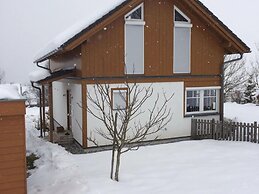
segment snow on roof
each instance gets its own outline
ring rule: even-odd
[[[5,84],[1,84],[3,85],[0,85],[0,100],[8,100],[21,99],[21,96],[19,95],[18,88],[16,85]]]
[[[118,6],[127,1],[128,0],[86,0],[88,1],[88,5],[89,6],[85,7],[85,11],[87,14],[87,18],[83,18],[82,21],[80,21],[76,23],[65,31],[60,34],[46,45],[43,49],[38,52],[38,54],[34,57],[34,61],[37,62],[43,60],[49,56],[57,52],[65,44],[74,37],[81,32],[100,19]],[[234,36],[246,46],[249,51],[251,49],[248,47],[226,26],[215,16],[216,20],[217,20]],[[202,0],[200,1],[204,3],[201,5],[207,4],[207,0]],[[209,12],[212,14],[214,13]]]
[[[44,48],[36,55],[34,60],[36,61],[52,53],[55,53],[64,44],[76,35],[94,23],[103,16],[105,15],[121,4],[127,0],[108,0],[110,1],[104,0],[88,0],[89,2],[87,7],[85,7],[85,12],[88,12],[87,18],[85,18],[81,21],[75,24],[71,27],[59,35],[47,44],[48,45]]]
[[[50,76],[50,72],[49,71],[42,68],[39,68],[39,69],[30,73],[29,72],[29,77],[30,81],[35,82],[42,80]],[[46,67],[48,66],[47,62],[43,62],[41,65],[41,66]]]

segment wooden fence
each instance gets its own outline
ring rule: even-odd
[[[220,140],[239,141],[248,142],[259,143],[259,127],[257,123],[257,122],[252,123],[232,122],[223,122],[212,120],[208,120],[192,119],[191,130],[191,135],[192,139],[196,140],[201,139],[211,139]]]

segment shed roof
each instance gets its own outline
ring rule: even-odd
[[[18,90],[17,86],[9,84],[0,84],[0,101],[5,100],[18,100],[22,99],[22,98],[19,93]]]
[[[71,50],[82,43],[82,40],[68,49],[66,49],[68,46],[70,44],[81,37],[86,33],[98,26],[98,27],[102,27],[102,23],[125,6],[132,6],[130,5],[137,2],[142,0],[110,0],[105,3],[101,6],[99,2],[95,0],[88,0],[91,5],[95,7],[95,11],[90,13],[87,18],[77,23],[67,30],[60,34],[50,42],[49,42],[47,46],[40,51],[35,58],[35,63],[41,62],[60,52],[63,52]],[[213,23],[212,27],[219,32],[223,36],[227,38],[230,44],[234,43],[238,47],[239,53],[247,53],[251,52],[249,47],[235,34],[221,21],[202,3],[198,0],[183,0],[182,2],[189,6],[190,8],[199,13],[200,16],[206,18],[207,21]]]

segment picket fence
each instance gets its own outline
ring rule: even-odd
[[[191,137],[193,140],[206,139],[224,140],[235,141],[251,142],[255,143],[259,143],[259,127],[257,123],[257,122],[252,123],[232,122],[224,122],[212,120],[211,120],[192,119],[191,130]]]

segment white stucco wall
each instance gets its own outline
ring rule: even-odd
[[[69,87],[70,87],[71,95],[71,124],[73,136],[76,141],[80,144],[82,145],[82,108],[80,107],[82,103],[82,89],[81,84],[70,84]]]
[[[163,93],[165,92],[168,97],[173,94],[175,94],[167,106],[171,108],[172,114],[172,119],[163,130],[162,130],[155,136],[159,135],[159,139],[172,138],[190,136],[191,132],[191,118],[184,118],[184,82],[169,82],[167,83],[152,83],[152,87],[154,91],[153,94],[146,102],[142,107],[141,110],[147,112],[148,109],[153,107],[155,101],[158,93],[160,96],[160,100],[158,104],[162,105],[163,101]],[[105,130],[105,126],[99,121],[95,118],[89,113],[87,113],[87,134],[89,138],[92,134],[100,145],[105,145],[111,143],[96,134],[96,129],[100,129]],[[147,120],[148,114],[143,114],[134,121],[141,121],[142,123]],[[198,117],[196,118],[213,119],[211,118],[219,119],[219,116],[207,116],[205,117]],[[94,90],[92,85],[87,85],[88,91],[92,94]],[[123,87],[123,85],[113,84],[110,88],[116,88]],[[146,87],[150,86],[150,83],[146,83],[144,84],[140,84],[141,87]],[[87,142],[89,146],[95,146],[91,142]],[[87,104],[89,106],[91,106],[91,103],[88,99]],[[155,138],[150,136],[148,140]]]
[[[63,82],[53,82],[53,116],[56,121],[62,126],[65,128],[63,129],[67,129],[67,100],[66,93],[68,88],[68,84]]]

